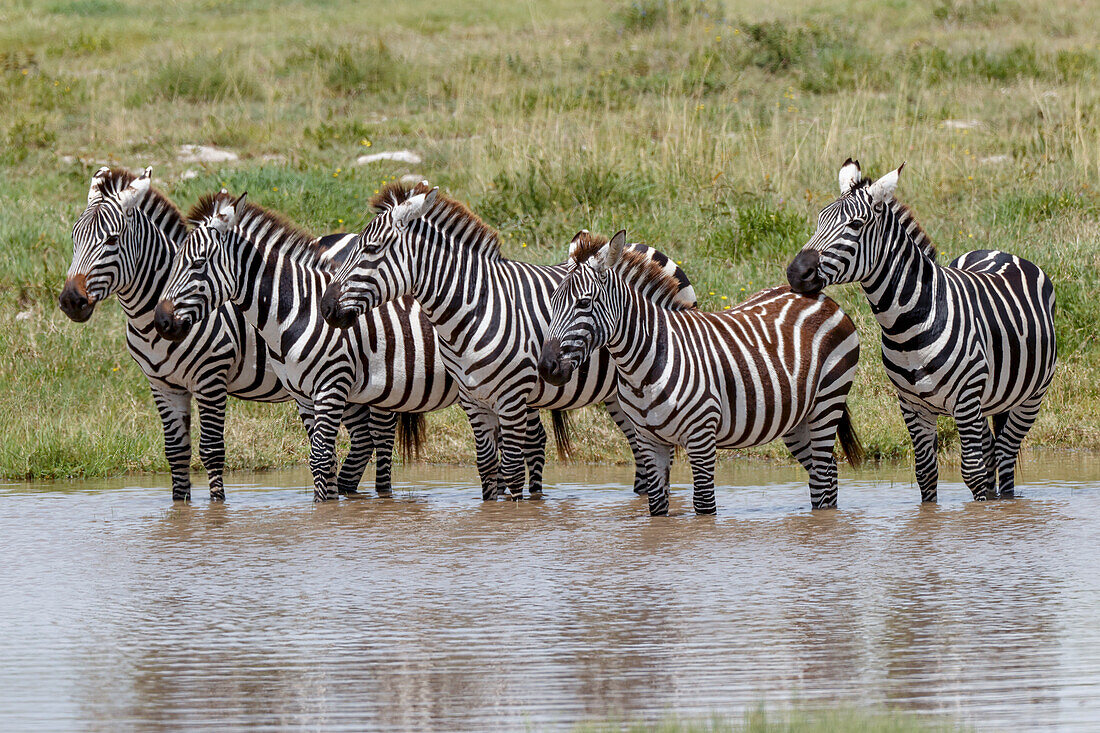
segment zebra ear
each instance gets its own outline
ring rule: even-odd
[[[93,204],[98,200],[102,198],[102,192],[101,185],[105,176],[110,172],[109,166],[103,166],[96,171],[92,178],[87,200],[89,205]]]
[[[597,252],[595,266],[597,273],[601,275],[612,268],[618,263],[624,248],[626,240],[626,234],[625,230],[621,230],[614,235],[610,241]]]
[[[588,229],[581,229],[574,237],[571,241],[569,246],[568,259],[571,261],[575,260],[575,256],[579,248],[582,239],[589,235]]]
[[[847,194],[862,178],[860,166],[858,161],[848,158],[842,166],[838,175],[840,191],[842,195]]]
[[[134,180],[124,189],[119,193],[119,200],[123,210],[128,212],[134,208],[144,197],[150,188],[151,180],[151,167],[147,167],[139,177]]]
[[[227,200],[222,200],[216,212],[209,222],[210,226],[220,233],[224,233],[236,226],[238,218],[238,209],[248,192],[244,192],[236,199],[231,201]]]
[[[904,165],[904,163],[896,169],[886,174],[874,182],[869,188],[874,204],[880,204],[890,199],[894,196],[899,180],[899,175]]]
[[[425,212],[434,202],[438,194],[438,186],[424,193],[417,194],[408,198],[405,202],[394,208],[393,219],[395,223],[402,226],[422,216]]]

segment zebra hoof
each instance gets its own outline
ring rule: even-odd
[[[173,492],[172,498],[173,502],[191,502],[191,496],[190,492],[185,493],[181,493]]]
[[[392,491],[376,491],[377,498],[392,498],[393,494]]]
[[[529,500],[542,500],[544,497],[544,491],[539,490],[529,492]]]
[[[350,497],[359,496],[360,492],[355,488],[342,488],[337,490],[340,496],[346,496]]]
[[[210,500],[213,502],[225,502],[225,495],[224,490],[219,490],[217,491],[212,491],[210,495]]]

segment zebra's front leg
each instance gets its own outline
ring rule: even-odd
[[[922,502],[936,502],[938,478],[936,423],[935,416],[923,411],[919,411],[901,402],[901,412],[911,438],[914,452],[916,476]]]
[[[637,435],[640,456],[644,466],[647,479],[646,492],[651,516],[667,516],[669,508],[670,470],[673,446],[650,437],[638,430]]]
[[[319,502],[337,499],[338,495],[334,482],[335,442],[338,430],[345,406],[342,400],[331,399],[326,402],[314,402],[313,429],[310,436],[310,466],[314,481],[314,501]]]
[[[200,428],[199,447],[200,459],[207,470],[211,501],[225,501],[223,477],[225,449],[224,436],[224,428],[227,393],[223,385],[218,389],[213,390],[213,394],[195,395],[198,406]]]
[[[499,414],[500,430],[500,472],[510,499],[517,500],[522,498],[528,460],[541,466],[545,460],[545,433],[540,447],[529,434],[530,413],[534,411],[536,421],[538,417],[537,410],[533,410],[525,404]]]
[[[191,443],[190,438],[190,392],[175,391],[153,385],[152,391],[155,404],[162,421],[165,455],[171,469],[172,493],[172,501],[190,501],[191,497],[190,474]]]
[[[1043,395],[1041,394],[1011,409],[995,437],[995,449],[998,468],[998,483],[1001,498],[1014,498],[1014,489],[1015,469],[1021,444],[1037,418]]]
[[[995,450],[995,436],[989,425],[989,420],[983,418],[982,423],[983,432],[982,434],[983,454],[985,465],[987,486],[989,487],[989,492],[991,499],[997,495],[997,466]]]
[[[528,442],[525,452],[525,461],[529,477],[528,493],[531,498],[543,498],[543,475],[545,463],[545,452],[547,440],[547,434],[542,422],[540,413],[536,408],[529,411],[527,428]]]
[[[647,473],[642,457],[642,450],[637,437],[637,431],[634,425],[622,409],[617,397],[613,395],[604,403],[610,416],[625,436],[631,449],[635,464],[634,492],[640,496],[647,495],[649,486],[652,479]]]
[[[985,432],[989,430],[987,420],[982,416],[980,402],[976,398],[966,402],[953,412],[959,431],[961,451],[961,471],[964,482],[971,491],[975,501],[986,501],[989,497],[989,488],[984,438]]]
[[[714,474],[716,454],[716,444],[714,435],[712,431],[704,431],[703,435],[693,436],[693,443],[686,448],[692,472],[693,482],[693,506],[697,514],[708,515],[716,513],[716,507],[714,483]]]

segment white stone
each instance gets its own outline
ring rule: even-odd
[[[402,185],[409,186],[414,186],[421,182],[425,178],[421,175],[417,174],[406,174],[401,177],[399,181]]]
[[[978,162],[985,164],[1001,164],[1010,162],[1012,160],[1012,156],[1005,154],[982,157]]]
[[[178,158],[181,162],[194,163],[215,163],[235,161],[239,159],[238,155],[232,151],[224,150],[208,146],[198,145],[181,145],[179,151]]]
[[[59,160],[63,163],[67,164],[71,164],[76,162],[76,157],[72,155],[61,155]]]
[[[190,180],[195,178],[199,175],[198,171],[192,169],[188,169],[180,174],[179,179],[182,180]]]
[[[983,124],[980,120],[972,119],[970,120],[946,120],[942,122],[942,126],[949,129],[974,129],[982,126]]]
[[[422,162],[421,157],[412,151],[406,150],[390,151],[369,154],[359,156],[356,161],[356,165],[362,165],[382,161],[390,161],[401,162],[415,165]]]
[[[31,319],[33,316],[33,310],[28,309],[18,313],[15,317],[15,321],[23,321]]]
[[[271,163],[283,163],[287,162],[286,156],[279,154],[263,154],[260,159],[262,162]]]

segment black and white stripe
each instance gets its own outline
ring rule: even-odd
[[[61,309],[74,321],[83,322],[90,318],[96,304],[116,293],[127,320],[126,337],[128,350],[147,377],[163,425],[165,452],[172,474],[173,500],[190,500],[190,420],[192,396],[198,404],[200,429],[199,456],[207,472],[212,499],[224,499],[223,481],[225,408],[227,396],[265,402],[280,402],[292,399],[279,380],[264,343],[233,306],[221,308],[195,326],[184,341],[176,343],[161,338],[154,330],[154,307],[166,282],[173,257],[187,233],[187,224],[177,208],[161,192],[150,188],[151,170],[147,168],[139,177],[123,170],[103,167],[93,175],[86,208],[73,227],[74,254],[59,301]],[[373,451],[373,441],[368,412],[360,411],[347,417],[353,448],[340,473],[340,490],[353,492]],[[392,425],[388,441],[393,441]]]
[[[564,410],[604,402],[631,444],[636,460],[640,457],[632,426],[615,399],[615,372],[604,349],[578,367],[573,379],[562,385],[552,385],[539,378],[536,360],[551,317],[550,296],[566,274],[566,265],[543,266],[509,260],[501,255],[497,233],[462,205],[422,183],[415,187],[387,186],[373,201],[377,214],[361,234],[357,250],[339,270],[324,302],[325,316],[338,325],[354,314],[409,294],[419,302],[438,332],[442,358],[460,387],[460,401],[473,427],[484,499],[498,495],[497,469],[512,498],[521,496],[524,476],[521,447],[526,443],[541,409]],[[684,274],[662,254],[639,244],[634,247],[675,274],[681,284],[682,298],[695,300]],[[542,451],[530,481],[533,494],[541,484]],[[634,490],[643,493],[649,483],[639,462]]]
[[[618,393],[621,405],[635,425],[650,480],[648,491],[650,513],[667,515],[669,503],[669,469],[674,446],[685,448],[692,468],[696,513],[715,513],[714,468],[716,449],[755,446],[780,438],[809,473],[810,498],[814,509],[837,506],[837,469],[833,451],[839,429],[850,460],[858,460],[860,454],[845,404],[858,362],[859,342],[855,326],[831,298],[799,296],[786,287],[763,290],[732,309],[710,314],[677,299],[667,273],[625,247],[625,232],[619,232],[610,242],[586,240],[581,233],[571,246],[569,271],[553,295],[553,318],[540,362],[541,375],[552,381],[567,379],[576,365],[589,359],[594,350],[607,348],[618,372]]]
[[[847,160],[839,173],[842,197],[821,211],[816,232],[788,267],[788,279],[797,291],[813,293],[830,284],[859,282],[882,329],[883,364],[898,393],[901,410],[913,442],[918,483],[923,501],[937,500],[936,417],[953,415],[960,433],[963,478],[976,500],[1014,495],[1014,470],[1021,442],[1031,428],[1054,373],[1057,354],[1054,326],[1055,293],[1049,277],[1033,263],[997,250],[967,252],[945,267],[936,263],[934,247],[909,210],[894,198],[901,167],[873,183],[863,178],[857,161]]]
[[[420,414],[447,406],[456,401],[457,389],[440,362],[431,325],[410,299],[368,313],[346,331],[329,326],[320,316],[319,299],[329,280],[329,267],[346,256],[356,235],[332,235],[314,238],[273,212],[223,193],[203,198],[188,215],[197,224],[181,247],[156,312],[156,328],[164,336],[177,339],[223,303],[232,302],[267,345],[271,359],[277,363],[284,386],[312,414],[310,454],[316,501],[337,498],[332,483],[335,441],[342,414],[363,405],[388,413],[400,413],[409,430],[419,430]]]

